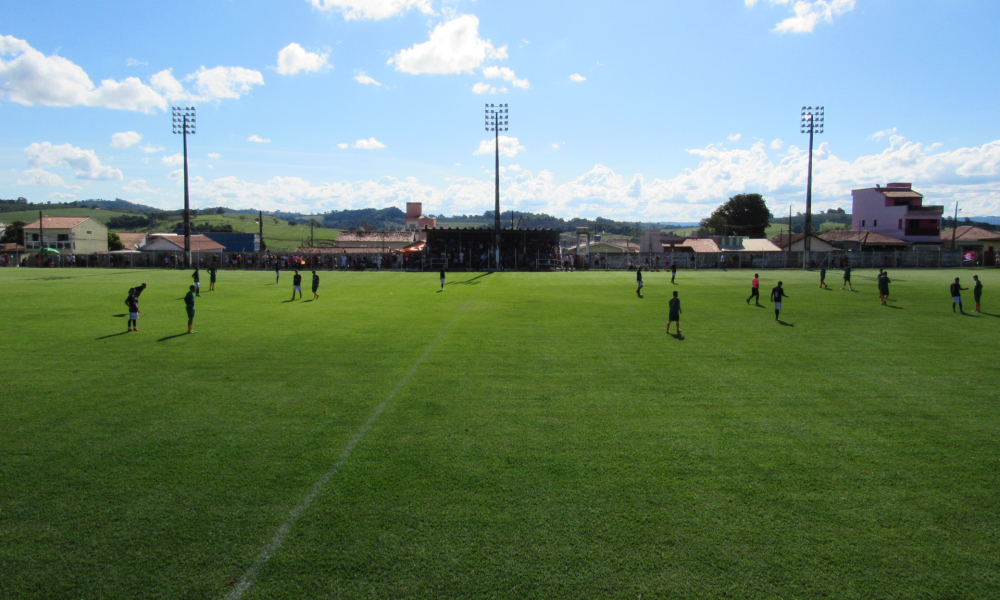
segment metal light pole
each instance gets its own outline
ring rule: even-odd
[[[500,207],[499,203],[500,195],[499,160],[499,131],[508,131],[508,104],[486,104],[485,113],[486,123],[485,121],[486,131],[493,131],[495,135],[496,159],[495,164],[495,268],[499,268],[500,258]]]
[[[184,172],[184,268],[190,268],[191,264],[190,237],[190,220],[189,197],[187,144],[187,134],[195,135],[196,126],[195,107],[172,107],[173,117],[173,134],[182,134],[183,138]]]
[[[821,106],[803,106],[801,112],[800,133],[809,133],[809,151],[807,185],[806,209],[804,229],[805,237],[803,241],[805,254],[803,264],[803,268],[808,268],[811,248],[811,200],[813,153],[813,144],[814,134],[821,134],[824,130],[824,117],[825,109]]]

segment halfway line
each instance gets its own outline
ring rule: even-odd
[[[315,484],[306,496],[291,512],[288,518],[279,528],[270,542],[243,575],[239,582],[226,596],[225,600],[239,600],[271,557],[279,550],[292,527],[318,496],[329,481],[346,462],[354,449],[394,397],[404,386],[458,317],[478,294],[478,290],[460,307],[453,317],[427,347],[421,356],[382,402],[377,407],[345,447],[341,455],[331,468]]]

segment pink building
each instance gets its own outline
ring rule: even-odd
[[[417,232],[420,241],[426,241],[426,237],[425,228],[437,229],[437,219],[432,217],[428,217],[422,214],[422,203],[418,202],[406,202],[405,230]]]
[[[912,183],[889,183],[884,188],[877,185],[873,188],[853,190],[852,231],[869,231],[899,238],[914,244],[928,244],[939,245],[943,211],[942,205],[923,206],[923,195],[912,190]]]

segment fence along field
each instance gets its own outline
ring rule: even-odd
[[[634,275],[616,272],[451,274],[442,294],[435,274],[323,273],[318,302],[287,302],[291,282],[267,272],[223,271],[215,292],[198,298],[197,334],[186,335],[182,300],[191,273],[162,270],[0,269],[1,335],[8,358],[0,364],[5,400],[0,403],[1,571],[4,597],[227,597],[271,540],[393,390],[395,394],[245,590],[244,598],[390,597],[541,598],[618,597],[991,597],[1000,571],[996,482],[1000,461],[995,366],[1000,312],[991,298],[1000,285],[996,270],[891,270],[893,309],[879,305],[872,270],[855,271],[855,292],[820,290],[815,272],[760,271],[764,293],[780,278],[785,282],[784,326],[774,323],[772,312],[744,304],[750,277],[744,272],[684,271],[671,286],[668,273],[647,273],[643,300],[635,297]],[[974,272],[985,281],[983,316],[952,314],[947,285],[957,275],[967,284]],[[124,334],[124,291],[145,280],[139,333]],[[676,289],[682,298],[684,340],[664,335],[667,297]]]

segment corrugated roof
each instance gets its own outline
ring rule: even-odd
[[[910,190],[888,191],[884,189],[878,190],[883,193],[886,197],[895,198],[923,198],[922,194]]]
[[[778,245],[767,239],[743,239],[743,251],[758,252],[767,252],[780,251],[781,249]]]
[[[708,239],[689,238],[683,242],[680,246],[692,248],[695,253],[719,253],[721,250],[714,240]]]
[[[118,235],[124,246],[124,250],[135,250],[139,248],[148,236],[148,234],[141,232],[137,233],[131,232],[119,232]]]
[[[95,224],[101,224],[90,217],[44,217],[42,221],[42,226],[46,229],[70,229],[87,220],[93,220]],[[39,220],[36,220],[24,226],[24,229],[39,229]]]

